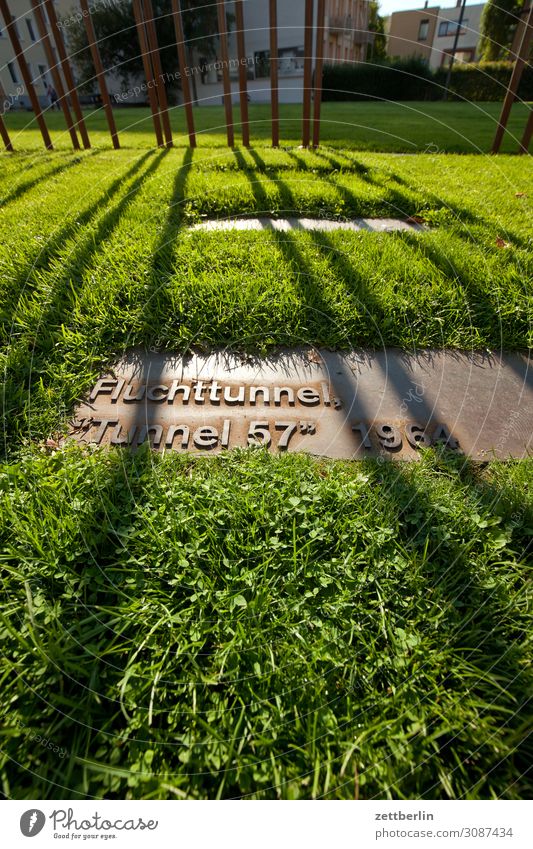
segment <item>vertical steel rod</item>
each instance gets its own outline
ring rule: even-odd
[[[88,0],[80,0],[87,36],[95,70],[103,105],[114,149],[119,149],[120,145],[114,116],[105,78],[105,74],[96,37],[93,21],[88,6]]]
[[[314,102],[313,131],[313,146],[318,148],[320,140],[321,102],[322,94],[322,71],[323,67],[324,35],[325,0],[318,0],[317,13],[316,46],[315,75]]]
[[[0,135],[2,139],[7,152],[13,152],[14,150],[8,131],[3,119],[3,114],[6,114],[2,112],[0,114]],[[6,100],[6,96],[1,84],[0,82],[0,103],[3,104]]]
[[[8,34],[20,69],[24,84],[30,100],[46,149],[53,150],[53,145],[42,112],[38,97],[32,82],[30,73],[10,11],[6,0],[0,0],[0,7],[5,23]]]
[[[248,98],[247,87],[247,62],[245,46],[244,20],[243,7],[243,0],[235,0],[235,11],[237,34],[237,45],[239,68],[240,108],[241,116],[242,139],[244,147],[249,147],[250,143],[249,132]]]
[[[165,84],[159,49],[155,24],[153,8],[151,0],[143,0],[144,12],[144,16],[153,70],[155,75],[156,95],[158,99],[164,135],[167,147],[173,147],[172,133],[168,111],[168,104]]]
[[[151,110],[156,140],[158,148],[164,147],[158,104],[154,88],[153,73],[150,60],[146,33],[141,10],[140,0],[133,0],[133,11],[137,29],[147,86],[149,102]]]
[[[271,103],[272,127],[272,147],[279,147],[279,95],[278,72],[278,49],[277,26],[277,0],[269,0],[270,51]]]
[[[185,42],[183,24],[180,0],[172,0],[172,7],[176,39],[177,46],[180,77],[189,138],[189,143],[192,148],[196,147],[196,139],[189,81],[187,71],[188,68],[185,51]]]
[[[227,133],[227,143],[229,147],[234,147],[234,134],[231,95],[231,86],[229,70],[229,61],[227,39],[227,28],[225,8],[225,0],[217,0],[219,33],[222,63],[223,83],[224,95],[223,95]]]
[[[519,44],[518,53],[515,62],[510,82],[508,86],[493,143],[491,152],[495,154],[499,151],[511,110],[518,88],[524,67],[526,63],[532,32],[533,10],[533,1],[529,8],[527,20],[524,25],[521,21],[523,29]]]
[[[77,125],[85,149],[90,149],[91,145],[85,124],[79,100],[75,83],[62,34],[58,21],[53,0],[44,0],[44,6],[46,10],[59,57],[60,63],[67,86],[67,93],[71,98],[73,110],[76,117]]]
[[[51,73],[54,86],[57,92],[74,150],[80,150],[80,145],[70,111],[65,91],[57,65],[49,34],[47,30],[46,21],[39,0],[31,0],[32,5],[40,37]]]
[[[309,147],[310,139],[311,94],[312,78],[312,57],[313,13],[313,0],[306,0],[305,10],[304,53],[303,101],[303,116],[302,139],[302,146],[305,148]]]
[[[466,0],[462,0],[461,10],[460,13],[451,53],[450,58],[450,62],[447,71],[443,96],[443,100],[446,100],[448,97],[451,80],[452,71],[458,46],[458,42],[463,21],[466,2]]]

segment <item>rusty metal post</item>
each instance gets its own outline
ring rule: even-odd
[[[14,150],[6,127],[2,116],[0,116],[0,134],[4,143],[6,151],[11,152]]]
[[[269,0],[269,17],[270,39],[270,67],[271,89],[272,140],[272,147],[279,147],[279,112],[278,57],[277,20],[277,0]]]
[[[313,146],[318,148],[320,137],[320,123],[321,109],[322,87],[323,54],[324,50],[324,30],[325,8],[325,0],[318,0],[317,15],[316,44],[315,76],[314,99],[313,132]]]
[[[532,34],[533,12],[533,2],[528,9],[527,19],[524,24],[523,17],[519,25],[523,30],[520,38],[518,52],[515,62],[511,78],[504,100],[502,109],[494,139],[491,152],[495,155],[499,151],[508,121],[511,110],[525,65],[527,61],[529,46]],[[522,14],[526,12],[525,5]]]
[[[14,150],[8,131],[3,119],[4,112],[2,111],[0,114],[0,135],[2,139],[7,152],[13,152]],[[0,104],[3,104],[7,98],[0,82]]]
[[[36,20],[39,33],[50,69],[54,85],[57,92],[64,116],[74,149],[79,151],[80,145],[70,111],[66,95],[57,65],[49,35],[47,29],[45,18],[39,0],[31,0],[32,6]]]
[[[241,117],[242,139],[244,147],[250,147],[249,130],[248,97],[247,90],[247,62],[245,46],[244,20],[243,7],[243,0],[235,0],[235,12],[237,32],[237,45],[239,68],[240,107]]]
[[[186,72],[188,68],[185,51],[185,42],[183,24],[180,0],[172,0],[172,8],[178,55],[178,59],[180,76],[188,131],[190,148],[196,147],[196,139],[189,81],[188,76]]]
[[[229,147],[234,147],[234,134],[231,95],[231,86],[229,70],[229,61],[227,39],[227,27],[225,9],[225,0],[217,0],[218,21],[222,64],[224,96],[223,95],[227,133],[227,143]]]
[[[149,102],[151,110],[157,146],[161,148],[164,147],[158,104],[154,88],[154,84],[153,73],[151,65],[146,33],[142,15],[140,0],[133,0],[133,9],[140,45],[147,86]]]
[[[305,8],[304,39],[304,66],[303,89],[303,116],[302,139],[302,146],[305,148],[309,147],[310,139],[311,94],[312,78],[312,46],[313,24],[313,0],[306,0]]]
[[[88,5],[88,0],[80,0],[84,21],[86,31],[100,92],[105,113],[114,148],[119,149],[120,145],[114,116],[105,78],[105,74],[96,37],[94,26]]]
[[[168,104],[163,72],[155,24],[153,8],[151,0],[143,0],[144,11],[144,15],[153,71],[154,71],[156,91],[166,144],[167,147],[173,147],[172,133],[168,111]]]
[[[25,87],[29,97],[46,149],[53,150],[53,145],[42,112],[38,97],[33,84],[27,63],[25,59],[18,35],[6,0],[0,0],[0,9],[5,22],[6,27],[22,76]]]
[[[85,149],[90,149],[91,145],[85,124],[77,92],[76,86],[64,42],[61,30],[58,21],[53,0],[43,0],[50,24],[55,43],[59,57],[60,63],[67,86],[67,93],[71,98],[73,110],[76,117],[77,125]]]

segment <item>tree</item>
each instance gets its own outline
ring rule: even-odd
[[[379,13],[379,4],[378,0],[370,0],[369,9],[369,21],[368,26],[369,32],[374,34],[373,41],[367,45],[367,52],[366,59],[369,60],[386,58],[386,38],[384,28],[384,19]]]
[[[104,68],[117,76],[125,88],[132,79],[145,76],[131,0],[117,0],[111,2],[94,2],[91,12]],[[216,4],[206,4],[204,0],[190,0],[182,4],[185,39],[194,45],[198,55],[207,60],[216,55],[217,42],[215,37],[218,31]],[[170,87],[175,89],[179,87],[177,50],[171,0],[153,0],[153,7],[163,72]],[[94,70],[83,20],[80,13],[63,17],[62,26],[67,39],[71,56],[76,67],[80,85],[93,88]]]
[[[482,60],[492,61],[508,57],[509,51],[519,18],[523,4],[522,0],[487,0],[482,13],[481,24],[480,56]]]

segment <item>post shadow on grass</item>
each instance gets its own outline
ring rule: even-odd
[[[406,230],[397,236],[416,253],[421,254],[429,263],[446,277],[457,282],[466,299],[468,306],[466,320],[483,336],[495,339],[500,339],[503,347],[516,348],[515,340],[506,338],[505,334],[509,321],[509,317],[503,322],[491,289],[485,287],[478,274],[476,268],[469,264],[467,257],[461,259],[456,257],[452,259],[435,239],[421,239]],[[523,338],[527,338],[528,330],[527,319],[523,317],[523,326],[520,333]]]
[[[482,714],[495,701],[504,731],[513,765],[510,769],[501,758],[502,743],[498,740],[491,750],[489,741],[482,741],[482,770],[478,769],[474,784],[478,798],[488,798],[492,779],[501,787],[511,778],[521,776],[530,766],[533,754],[533,740],[527,741],[527,733],[531,725],[530,693],[533,681],[523,640],[524,614],[519,613],[523,625],[504,626],[514,608],[516,587],[502,587],[497,581],[484,587],[471,557],[468,531],[464,540],[453,539],[445,524],[453,521],[442,508],[442,502],[433,503],[430,491],[419,486],[410,469],[400,464],[384,464],[380,471],[382,491],[396,509],[400,543],[407,549],[418,554],[426,597],[434,600],[440,629],[445,628],[453,635],[451,649],[473,675],[465,679],[465,699],[475,698]],[[479,741],[469,735],[471,725],[438,734],[432,728],[427,731],[435,736],[436,754],[456,796],[463,792],[465,782],[472,784],[466,759],[472,757],[475,763]],[[475,485],[474,464],[443,451],[435,465],[448,479],[468,476],[474,503],[491,512],[499,499],[488,487]],[[433,763],[422,764],[417,769],[428,770],[427,782],[438,774]],[[447,688],[458,686],[450,670],[442,685]],[[438,783],[428,785],[427,794],[438,799]],[[403,792],[409,793],[410,776],[406,776]],[[508,502],[518,507],[516,494]],[[496,688],[491,677],[499,682]],[[423,692],[416,697],[423,700]],[[459,756],[464,762],[458,765]]]
[[[249,182],[259,212],[265,212],[269,204],[267,194],[261,181],[255,176],[256,172],[251,169],[240,150],[234,148],[233,153],[239,167],[245,175]],[[248,151],[251,153],[252,149]]]
[[[68,160],[48,170],[44,173],[34,178],[20,183],[15,187],[6,195],[0,198],[0,209],[17,200],[43,182],[59,175],[81,163],[85,163],[87,158],[99,155],[101,151],[94,149],[83,156],[78,155],[70,156]]]
[[[370,174],[371,169],[363,163],[353,157],[349,157],[339,151],[335,151],[335,156],[320,149],[314,149],[313,154],[318,158],[324,160],[324,169],[328,171],[336,171],[344,173],[355,173],[359,176],[365,176]],[[304,166],[304,161],[302,157],[292,151],[288,154],[298,163],[300,168]],[[343,156],[345,160],[343,163],[337,156]]]
[[[309,311],[309,321],[311,327],[315,326],[318,335],[320,331],[317,322],[317,315],[336,323],[337,317],[331,302],[326,301],[323,295],[320,281],[316,280],[316,275],[304,255],[293,233],[286,231],[282,232],[274,230],[269,234],[288,267],[292,270],[296,287],[302,301],[303,308]],[[274,177],[267,173],[267,180],[275,186],[281,196],[281,205],[284,212],[292,213],[296,211],[296,201],[290,188],[283,179]],[[257,203],[261,210],[265,210],[268,203],[267,194],[262,184],[255,180],[252,173],[245,171],[248,180]],[[259,167],[264,167],[265,163],[257,152],[251,148],[250,153]],[[239,163],[240,152],[234,151]],[[315,338],[318,344],[322,340]]]
[[[187,197],[187,183],[193,163],[194,152],[193,148],[185,148],[182,163],[176,170],[165,222],[160,236],[153,250],[149,283],[146,289],[145,301],[142,306],[141,332],[145,345],[159,346],[162,334],[161,321],[162,316],[172,317],[171,301],[167,281],[171,281],[174,273],[174,259],[177,241],[186,224],[184,205]],[[134,411],[129,432],[132,446],[134,450],[142,432],[145,428],[147,441],[151,440],[150,425],[158,423],[148,421],[148,407],[145,400],[134,405]],[[142,359],[138,377],[141,384],[159,384],[162,379],[162,359]]]
[[[160,152],[148,168],[138,175],[128,187],[127,194],[113,207],[109,208],[109,201],[124,185],[124,181],[134,176],[153,152],[149,151],[138,159],[125,174],[115,180],[99,199],[90,205],[76,220],[83,225],[88,225],[102,208],[108,208],[94,232],[82,237],[71,254],[48,300],[38,312],[36,318],[37,325],[28,330],[28,336],[18,338],[8,353],[5,371],[4,407],[3,411],[4,443],[19,429],[19,421],[23,421],[33,386],[45,376],[56,355],[61,357],[61,351],[55,344],[53,329],[69,324],[74,294],[71,289],[73,278],[79,280],[81,274],[86,271],[94,256],[113,233],[132,198],[146,180],[157,168],[166,151]],[[39,265],[47,265],[60,255],[74,229],[73,224],[69,222],[48,244]],[[23,292],[34,266],[29,264],[18,277],[11,309],[11,321],[16,321],[16,305]],[[96,348],[101,347],[104,355],[103,341],[93,338]],[[38,292],[34,297],[40,301]],[[79,286],[76,295],[82,290]]]

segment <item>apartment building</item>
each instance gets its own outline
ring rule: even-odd
[[[461,10],[460,3],[456,7],[440,9],[435,32],[430,59],[430,67],[435,68],[448,65],[449,63],[459,22]],[[482,11],[485,3],[466,5],[461,26],[455,56],[455,62],[478,62]]]
[[[461,0],[458,0],[457,5],[449,8],[430,7],[427,2],[423,8],[392,13],[386,22],[387,42],[387,54],[391,57],[403,58],[416,57],[424,59],[432,69],[449,64],[461,13]],[[460,32],[455,59],[459,62],[473,62],[478,60],[479,56],[480,29],[483,4],[466,5]]]
[[[373,35],[368,33],[369,0],[326,0],[326,9],[324,35],[324,61],[364,61],[369,38]],[[283,3],[278,1],[277,9],[278,25],[278,54],[279,102],[301,102],[303,93],[305,0],[292,0]],[[251,102],[270,102],[270,36],[268,3],[263,0],[247,0],[244,4],[244,21],[248,76],[248,94]],[[201,105],[220,103],[222,96],[222,73],[215,58],[208,61],[197,55],[194,60],[206,70],[200,75],[194,74],[197,101]],[[239,99],[236,38],[234,32],[229,32],[230,71],[232,79],[232,98],[235,102]],[[226,4],[228,13],[234,14],[233,2]],[[316,13],[317,3],[315,1],[313,26],[316,27]],[[313,37],[313,56],[315,52],[315,37]]]
[[[32,7],[31,0],[11,0],[10,6],[23,50],[36,91],[43,106],[48,104],[45,86],[52,83],[49,66],[40,38],[37,24]],[[0,14],[0,106],[3,112],[30,108],[30,103],[5,25],[4,18]],[[67,13],[72,6],[74,0],[54,0],[56,11],[59,16]]]
[[[372,35],[368,32],[369,0],[326,0],[326,10],[324,34],[324,60],[332,62],[360,61],[365,59],[367,46]],[[305,0],[278,1],[278,62],[280,102],[301,102],[303,91]],[[264,0],[244,0],[244,18],[250,101],[270,102],[270,43],[269,4]],[[10,0],[11,9],[16,18],[17,29],[34,84],[42,105],[47,105],[46,84],[52,82],[47,60],[40,39],[30,0]],[[0,77],[3,111],[29,108],[30,104],[4,23],[0,17]],[[221,65],[217,57],[207,58],[191,47],[192,89],[198,105],[220,104],[223,90]],[[234,23],[228,39],[233,100],[238,101],[238,70],[236,37]],[[146,92],[128,97],[126,102],[121,95],[122,84],[116,75],[110,74],[107,79],[110,93],[118,102],[132,105],[146,101]],[[68,17],[79,7],[75,0],[54,0],[58,16]],[[229,20],[235,21],[234,2],[225,2]],[[314,24],[315,28],[317,6],[314,2]],[[214,38],[214,50],[218,50],[218,42]],[[315,31],[313,37],[313,55],[315,49]],[[176,53],[176,72],[178,67]]]
[[[422,9],[401,11],[392,13],[388,22],[387,53],[390,57],[401,58],[408,58],[415,57],[424,59],[429,64],[431,56],[433,42],[436,30],[440,7],[429,7],[427,1]]]

